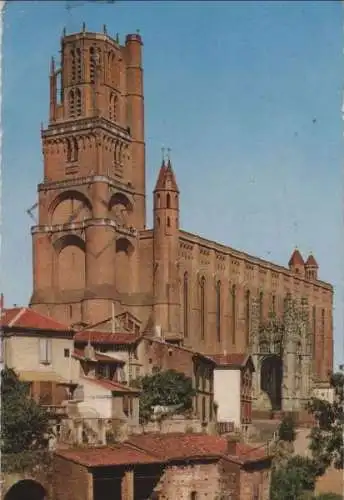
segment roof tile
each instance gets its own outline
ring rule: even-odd
[[[94,344],[115,344],[119,345],[124,344],[133,344],[137,342],[140,338],[140,336],[132,333],[126,332],[117,333],[86,330],[81,330],[83,331],[76,332],[73,339],[77,342],[84,343],[90,342]]]
[[[16,308],[5,309],[3,310],[2,325],[3,327],[12,328],[10,327],[17,328],[43,330],[66,332],[71,332],[71,328],[51,318],[26,307],[21,308],[15,307]]]
[[[104,362],[121,364],[125,364],[125,361],[122,360],[102,353],[95,352],[95,362]],[[73,357],[74,357],[80,360],[86,360],[85,353],[83,349],[74,348]]]
[[[211,355],[211,358],[215,361],[218,366],[228,366],[239,367],[241,368],[245,366],[250,356],[248,354],[244,353],[229,353],[227,354],[219,354]]]
[[[103,378],[99,379],[95,379],[88,377],[82,377],[82,380],[87,380],[87,381],[99,386],[110,391],[120,393],[134,393],[136,394],[140,392],[140,390],[136,389],[112,380]]]
[[[122,444],[120,444],[115,447],[109,447],[77,449],[59,450],[54,453],[59,456],[75,462],[87,467],[113,466],[117,466],[131,464],[142,464],[159,463],[159,459],[150,455],[146,452],[137,450]]]

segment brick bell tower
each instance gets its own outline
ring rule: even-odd
[[[136,282],[129,277],[136,275],[138,241],[137,232],[145,228],[145,161],[142,44],[140,34],[127,35],[125,45],[107,35],[104,27],[104,33],[89,33],[84,29],[81,33],[62,36],[61,42],[61,68],[56,68],[52,59],[50,75],[50,110],[48,127],[41,131],[44,163],[44,181],[38,185],[39,224],[32,228],[33,254],[33,292],[30,306],[43,313],[70,324],[93,324],[111,316],[115,306],[117,314],[121,298],[118,289],[117,269],[133,289],[125,292],[135,292]]]

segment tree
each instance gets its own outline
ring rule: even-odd
[[[295,441],[296,435],[295,426],[295,422],[293,416],[290,414],[286,414],[283,418],[279,427],[278,432],[279,439],[283,441],[290,442],[290,443]]]
[[[135,381],[134,386],[141,388],[140,403],[140,417],[144,420],[148,421],[152,414],[152,406],[180,406],[181,411],[189,410],[192,406],[192,399],[195,394],[195,391],[192,386],[192,380],[183,374],[174,370],[167,370],[165,371],[160,371],[151,375],[147,375]]]
[[[6,368],[1,372],[1,451],[4,453],[20,453],[25,451],[38,450],[46,447],[47,437],[49,434],[49,418],[47,412],[40,407],[34,400],[29,397],[29,389],[28,384],[20,381],[13,370]]]
[[[333,465],[339,469],[343,469],[344,463],[343,429],[344,419],[344,374],[340,373],[332,374],[330,381],[331,386],[334,390],[334,399],[332,403],[327,401],[316,398],[312,398],[308,405],[309,412],[313,415],[316,422],[316,426],[312,428],[310,435],[310,445],[309,447],[312,452],[314,459],[318,462],[319,468],[318,474],[323,474],[329,465]]]
[[[305,498],[308,493],[313,492],[315,484],[317,471],[314,461],[306,457],[297,455],[292,457],[282,466],[273,469],[272,474],[270,492],[270,500],[300,500]]]

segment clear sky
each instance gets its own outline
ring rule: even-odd
[[[36,202],[36,184],[42,180],[42,163],[40,139],[40,122],[46,123],[48,114],[48,75],[51,55],[59,55],[59,41],[64,25],[68,32],[79,31],[84,20],[88,30],[101,31],[106,22],[109,35],[119,33],[122,41],[126,33],[140,31],[144,39],[145,101],[146,119],[148,208],[151,209],[151,192],[160,163],[162,146],[169,146],[181,193],[181,223],[183,228],[286,266],[294,245],[306,256],[312,250],[320,266],[320,278],[335,284],[335,357],[338,363],[343,361],[343,283],[342,124],[341,113],[343,74],[343,17],[340,2],[329,1],[321,2],[275,2],[122,1],[109,6],[98,2],[74,2],[79,5],[68,12],[65,1],[9,2],[6,13],[3,55],[3,164],[2,288],[7,306],[28,303],[31,291],[31,247],[30,226],[33,222],[25,211]]]

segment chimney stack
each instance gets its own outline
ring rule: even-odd
[[[234,434],[231,433],[226,436],[227,444],[227,454],[230,455],[235,455],[237,454],[237,450],[238,436]]]

